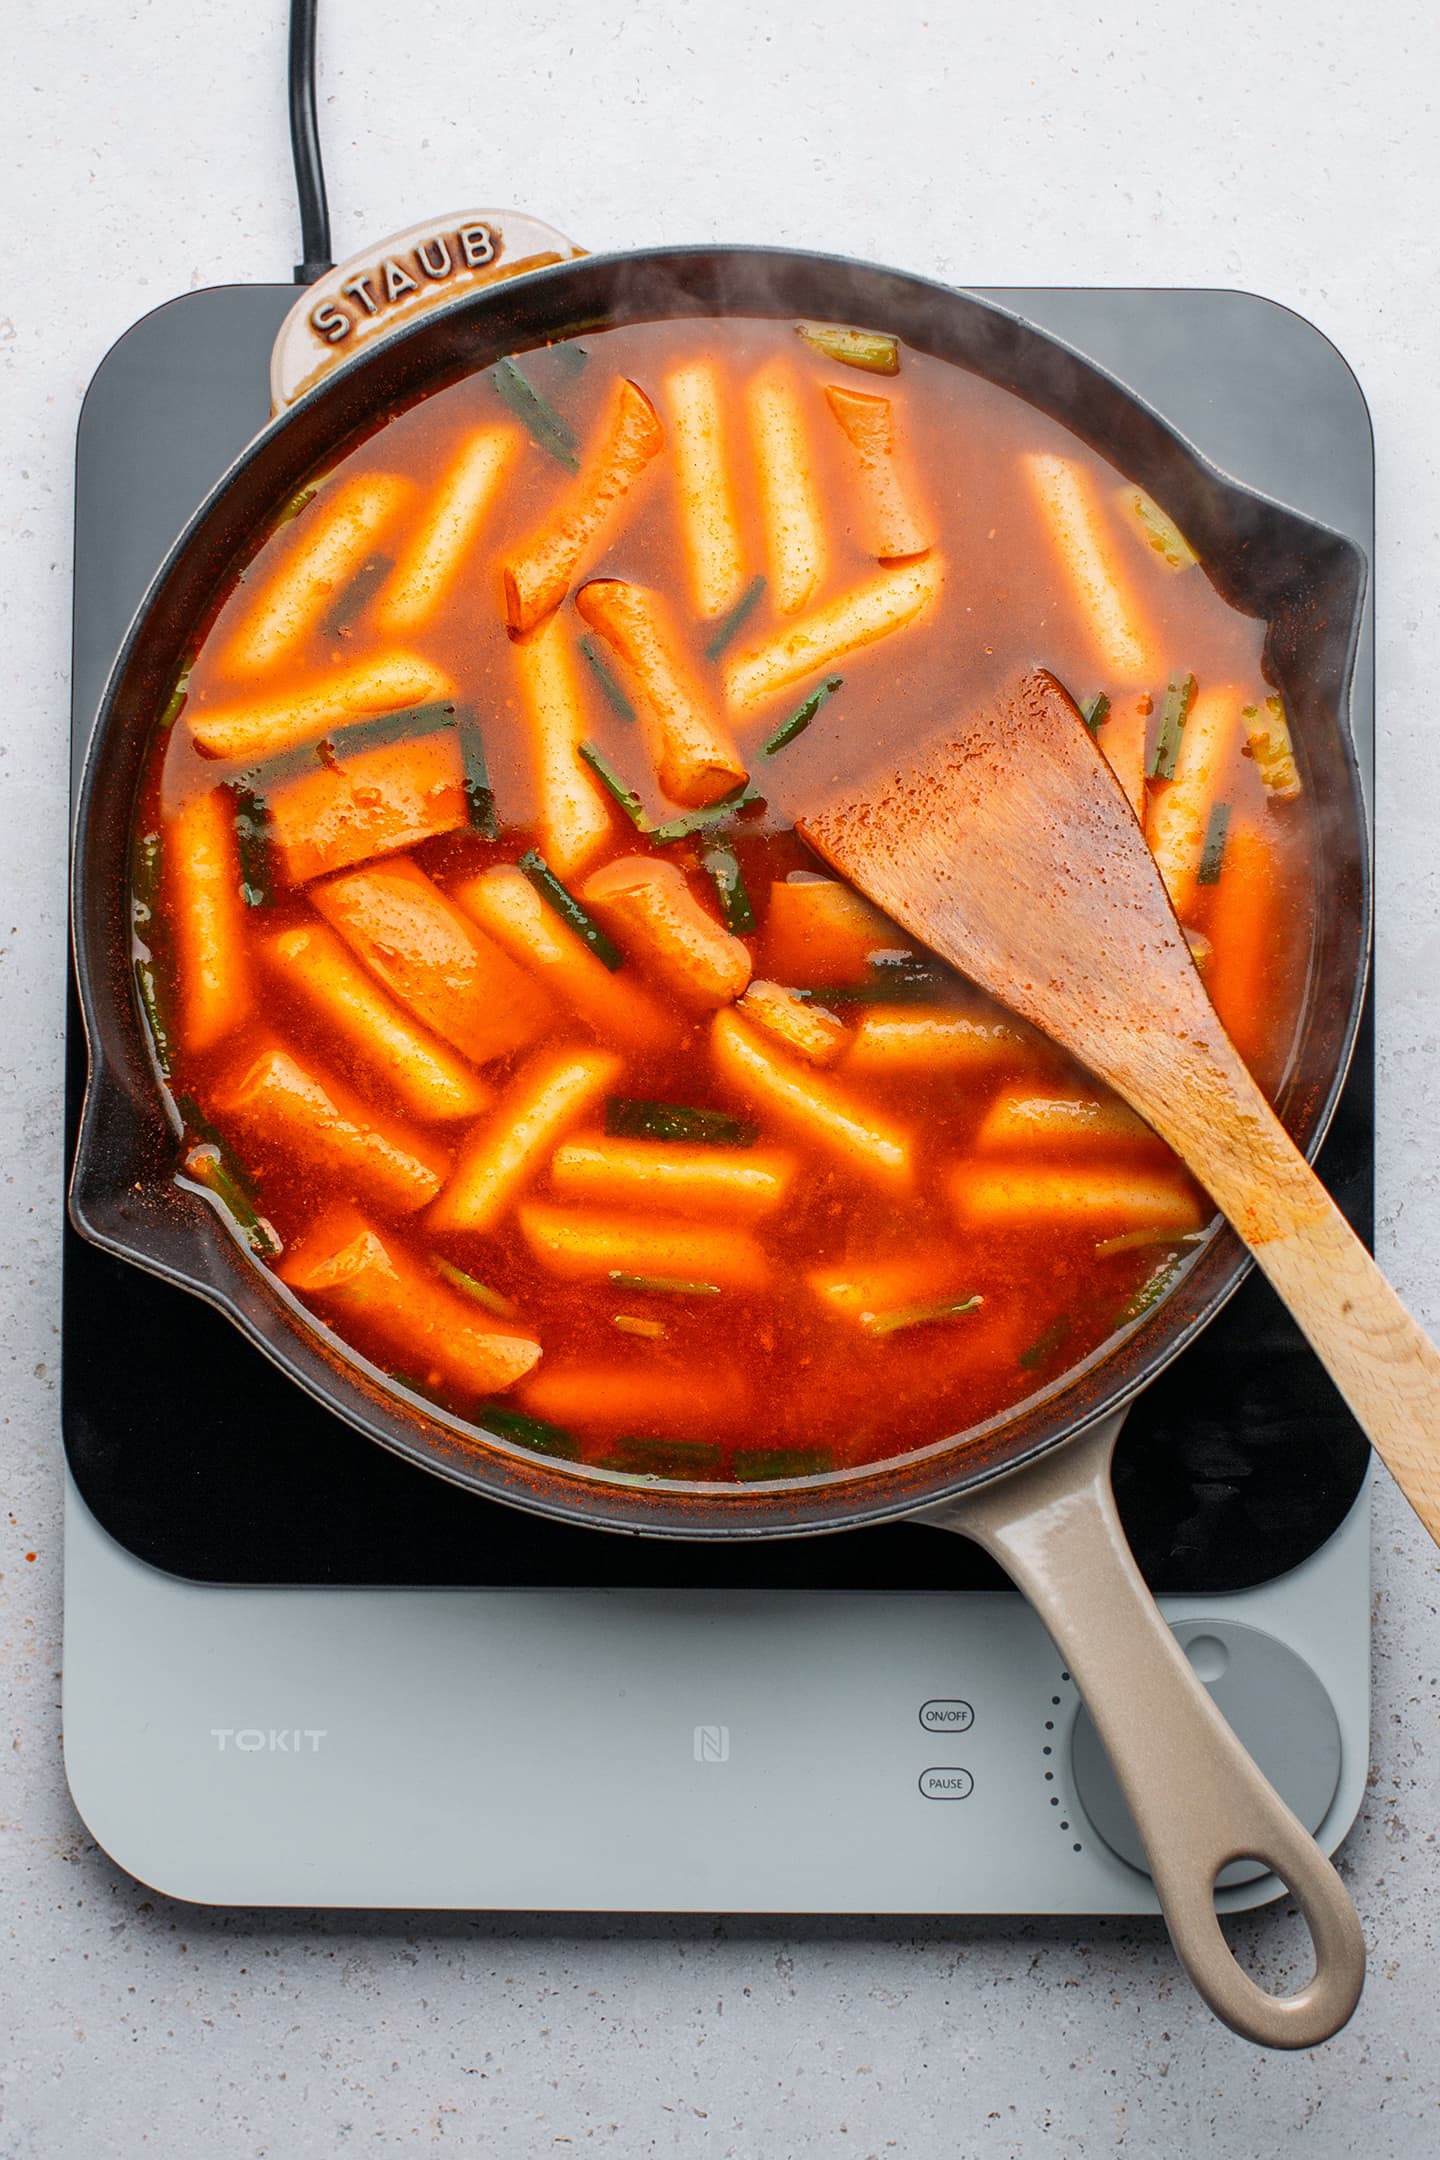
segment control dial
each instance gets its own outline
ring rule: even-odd
[[[1307,1830],[1317,1831],[1334,1801],[1341,1770],[1341,1731],[1330,1697],[1311,1667],[1290,1646],[1256,1628],[1226,1620],[1194,1619],[1174,1624],[1173,1632],[1222,1714],[1254,1761]],[[1077,1800],[1097,1834],[1114,1853],[1139,1871],[1149,1872],[1141,1840],[1090,1715],[1082,1704],[1071,1732],[1071,1771]],[[1258,1861],[1238,1860],[1222,1871],[1217,1881],[1222,1888],[1254,1881],[1269,1871]]]

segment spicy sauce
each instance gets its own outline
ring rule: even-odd
[[[791,828],[798,807],[1040,665],[1095,709],[1096,735],[1149,832],[1222,1014],[1265,1086],[1281,1079],[1302,997],[1311,926],[1310,833],[1260,659],[1265,625],[1226,606],[1156,507],[1061,426],[974,375],[900,347],[893,375],[856,368],[779,321],[634,324],[520,356],[399,411],[290,508],[222,603],[156,736],[136,822],[137,980],[188,1134],[180,1176],[211,1191],[256,1253],[346,1345],[413,1391],[509,1443],[624,1472],[705,1480],[806,1475],[889,1459],[961,1434],[1052,1384],[1157,1304],[1189,1259],[1213,1212],[1166,1149],[1096,1082],[830,879]]]

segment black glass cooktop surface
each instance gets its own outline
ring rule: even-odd
[[[62,1334],[63,1430],[78,1490],[105,1529],[144,1562],[196,1580],[234,1583],[819,1587],[900,1590],[1000,1587],[1005,1579],[975,1547],[910,1525],[749,1545],[679,1543],[570,1529],[465,1494],[389,1455],[309,1400],[208,1306],[88,1246],[66,1225]],[[1130,1539],[1152,1588],[1177,1591],[1241,1589],[1288,1571],[1333,1534],[1358,1493],[1369,1451],[1329,1381],[1264,1282],[1252,1273],[1220,1317],[1132,1409],[1116,1455],[1116,1489]],[[269,347],[293,287],[224,287],[186,295],[141,321],[100,365],[82,415],[78,443],[72,755],[78,770],[111,658],[150,576],[184,521],[266,416]],[[1227,469],[1352,535],[1372,555],[1372,468],[1366,407],[1344,362],[1307,323],[1267,303],[1231,293],[1004,291],[992,296],[1066,338],[1131,383]],[[1354,1067],[1318,1167],[1352,1222],[1369,1241],[1373,1190],[1373,1051],[1369,1006]],[[84,1046],[72,988],[68,1012],[67,1133],[72,1147],[84,1078]],[[1370,765],[1371,679],[1368,632],[1357,675],[1355,717],[1364,768]]]

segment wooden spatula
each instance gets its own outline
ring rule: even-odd
[[[910,933],[1067,1049],[1129,1101],[1189,1166],[1253,1252],[1429,1532],[1440,1544],[1440,1354],[1416,1325],[1286,1133],[1219,1022],[1135,816],[1076,708],[1053,676],[1035,671],[989,707],[938,738],[909,763],[807,808],[796,823],[809,844]]]

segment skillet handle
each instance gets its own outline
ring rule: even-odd
[[[1159,1612],[1129,1550],[1110,1488],[1110,1461],[1121,1420],[1112,1418],[1022,1470],[914,1518],[974,1539],[998,1561],[1038,1611],[1085,1699],[1138,1827],[1173,1944],[1193,1983],[1215,2014],[1243,2037],[1269,2048],[1313,2047],[1341,2030],[1354,2011],[1364,1982],[1365,1947],[1357,1915],[1339,1875],[1237,1742]],[[1313,1939],[1316,1973],[1298,1994],[1278,1998],[1262,1990],[1237,1964],[1221,1932],[1212,1894],[1216,1876],[1231,1860],[1256,1858],[1279,1876],[1296,1899]]]
[[[272,410],[277,414],[345,362],[384,335],[481,286],[574,259],[587,252],[548,224],[516,211],[480,210],[427,219],[347,259],[304,289],[280,326],[272,352],[270,375]]]

